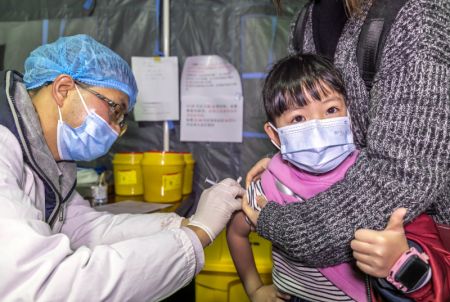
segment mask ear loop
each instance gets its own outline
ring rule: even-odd
[[[281,150],[281,148],[274,140],[270,139],[271,143],[279,150]],[[277,133],[278,133],[278,131],[276,127],[270,122],[268,122],[269,126]]]
[[[59,105],[57,105],[58,109],[59,117],[58,125],[57,136],[57,150],[61,160],[62,159],[63,159],[61,148],[61,144],[60,137],[61,134],[59,128],[60,130],[60,125],[64,124],[64,122],[62,116],[61,110]]]
[[[63,122],[61,110],[59,105],[56,106],[58,107],[59,119],[62,123]]]
[[[80,92],[77,84],[75,84],[75,87],[80,98],[85,109],[88,114],[89,114],[89,111],[84,99],[81,93]]]

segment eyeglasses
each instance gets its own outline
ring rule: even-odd
[[[109,107],[109,117],[112,122],[116,124],[120,127],[120,131],[119,136],[122,136],[126,132],[127,128],[126,120],[127,114],[123,106],[115,102],[103,95],[91,89],[81,82],[75,81],[75,83],[85,90],[89,92],[95,96],[99,99],[105,102]]]

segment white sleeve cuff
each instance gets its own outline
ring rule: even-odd
[[[195,233],[194,231],[189,228],[185,227],[181,228],[185,231],[192,243],[194,250],[196,262],[196,266],[195,275],[196,275],[201,271],[203,267],[205,262],[204,253],[203,247],[198,237]]]

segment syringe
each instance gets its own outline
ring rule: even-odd
[[[214,185],[218,183],[214,181],[209,179],[210,178],[205,178],[205,182],[209,184]],[[239,183],[242,181],[242,177],[239,176],[236,181]]]

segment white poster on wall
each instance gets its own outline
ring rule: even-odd
[[[154,121],[175,120],[179,120],[179,89],[178,66],[178,57],[132,57],[132,67],[137,83],[139,91],[137,96],[137,100],[134,112],[135,121]]]
[[[234,66],[224,59],[215,55],[201,56],[188,57],[185,62],[182,73],[181,84],[181,141],[237,142],[242,142],[243,114],[243,98],[241,81],[240,76]]]

